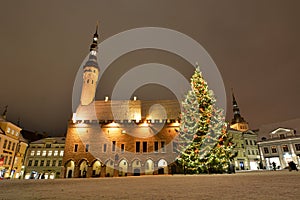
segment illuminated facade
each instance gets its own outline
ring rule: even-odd
[[[173,169],[172,165],[177,155],[177,145],[174,141],[179,127],[178,118],[180,111],[180,107],[178,101],[167,100],[159,101],[145,101],[137,100],[135,96],[133,100],[101,100],[94,101],[98,77],[100,70],[97,61],[97,48],[98,36],[97,31],[94,35],[88,60],[83,67],[83,83],[81,95],[81,102],[69,123],[66,139],[65,152],[63,160],[64,166],[62,177],[68,178],[77,177],[124,176],[148,174],[166,174],[171,173]]]
[[[46,138],[32,142],[30,144],[27,151],[25,162],[25,168],[24,179],[52,179],[61,177],[62,165],[62,160],[64,153],[65,141],[65,137],[52,137],[50,138]]]
[[[237,102],[234,95],[232,95],[233,97],[233,113],[234,115],[229,128],[228,133],[231,138],[233,138],[232,140],[235,145],[234,151],[238,154],[237,155],[234,159],[234,164],[236,168],[236,170],[257,170],[261,167],[259,167],[260,158],[257,143],[257,138],[258,134],[256,132],[249,130],[249,128],[248,124],[241,115],[240,112]]]
[[[7,110],[5,110],[3,114],[0,118],[0,178],[17,178],[22,177],[23,173],[23,164],[25,152],[26,152],[27,144],[26,140],[22,136],[20,132],[21,128],[14,124],[6,120],[6,114]]]
[[[296,133],[295,129],[279,127],[269,132],[269,138],[264,137],[261,141],[258,142],[259,148],[261,155],[262,163],[266,169],[273,169],[272,163],[274,162],[279,170],[288,167],[288,163],[292,161],[299,166],[300,164],[300,137]]]

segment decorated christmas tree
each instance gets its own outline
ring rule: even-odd
[[[230,162],[234,157],[233,150],[233,145],[231,141],[227,136],[226,128],[227,128],[224,118],[224,114],[222,109],[217,108],[216,104],[216,100],[211,89],[209,91],[207,83],[203,78],[199,67],[197,67],[194,74],[191,79],[191,89],[186,96],[185,100],[182,103],[181,124],[178,138],[180,154],[177,159],[177,161],[182,167],[186,173],[223,173],[228,169]]]

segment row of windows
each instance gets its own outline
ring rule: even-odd
[[[259,155],[258,150],[250,150],[252,151],[248,150],[248,155]]]
[[[95,81],[91,80],[91,84],[95,83],[93,82]],[[88,79],[87,82],[88,84],[90,81],[90,79]]]
[[[288,145],[283,145],[281,146],[283,151],[284,152],[289,152],[289,148]],[[276,146],[272,146],[271,149],[271,153],[277,153],[277,148]],[[263,150],[264,148],[264,153],[267,154],[269,154],[270,150],[269,152],[269,147],[264,147]],[[296,151],[300,151],[300,144],[296,144],[294,145],[296,150]]]
[[[19,134],[20,133],[14,130],[9,127],[7,129],[7,133],[11,133],[13,135],[18,136]]]
[[[248,145],[256,145],[256,141],[254,140],[245,140],[245,144]]]
[[[52,160],[52,163],[51,160],[47,160],[45,164],[45,160],[40,160],[40,163],[39,160],[34,160],[34,163],[33,160],[29,160],[28,162],[28,166],[37,166],[44,167],[44,166],[48,167],[53,166],[53,167],[57,166],[61,166],[62,164],[62,160],[58,160],[58,163],[57,160]]]
[[[15,150],[16,143],[9,141],[6,139],[5,138],[3,145],[3,149],[5,149],[13,151]]]
[[[44,151],[39,150],[35,151],[36,150],[31,150],[30,155],[31,156],[53,156],[51,155],[56,156],[63,156],[64,154],[64,150],[61,150],[60,152],[57,150],[51,151],[53,150],[47,150],[49,151],[43,150]]]
[[[5,165],[10,165],[12,161],[12,156],[4,156],[4,162],[3,160],[4,164]],[[1,157],[3,157],[3,155],[0,156]]]
[[[136,141],[135,146],[135,152],[138,153],[147,153],[149,145],[147,141]],[[165,141],[155,141],[153,144],[153,149],[155,153],[158,153],[160,148],[160,152],[165,154],[166,150],[166,146]],[[116,141],[112,141],[111,146],[111,152],[116,152]],[[178,148],[178,146],[176,142],[173,142],[173,152],[178,152],[177,146]],[[103,153],[106,153],[108,149],[108,145],[107,144],[103,144],[103,148],[102,149]],[[120,152],[123,153],[125,152],[125,144],[122,143],[120,146],[121,146]],[[78,144],[75,144],[74,147],[74,152],[78,152],[78,148],[79,148]],[[89,144],[86,144],[85,147],[85,152],[89,152]]]

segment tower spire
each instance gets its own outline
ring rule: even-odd
[[[233,89],[231,89],[232,91],[232,96],[233,110],[234,118],[232,120],[231,124],[243,122],[245,122],[245,121],[241,115],[240,113],[240,109],[239,108],[236,100],[234,94]]]
[[[7,106],[6,104],[5,109],[2,115],[3,118],[6,119],[7,112],[8,108],[8,104]]]
[[[96,25],[96,30],[93,36],[93,40],[91,45],[90,46],[90,50],[91,54],[96,55],[98,44],[98,21]]]
[[[96,88],[98,80],[100,69],[98,65],[97,57],[98,47],[98,24],[97,22],[96,29],[96,30],[93,36],[92,44],[90,46],[90,52],[87,61],[83,67],[84,71],[83,76],[83,84],[81,96],[81,105],[87,105],[91,104],[94,100],[95,96]]]

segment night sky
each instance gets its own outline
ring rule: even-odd
[[[96,22],[100,20],[100,42],[122,31],[140,27],[162,27],[172,29],[184,33],[199,42],[210,55],[218,67],[223,78],[227,94],[227,120],[232,118],[231,103],[231,88],[233,88],[243,117],[248,121],[252,129],[258,128],[263,124],[281,121],[299,117],[300,105],[300,80],[299,76],[300,68],[300,25],[300,1],[251,0],[247,1],[199,1],[167,0],[163,1],[155,0],[122,0],[114,1],[1,1],[0,14],[0,57],[1,65],[0,92],[0,111],[3,112],[5,105],[9,105],[7,119],[16,123],[20,117],[21,127],[32,131],[47,132],[51,135],[62,135],[66,133],[67,121],[72,115],[72,90],[77,70],[88,53]],[[171,53],[148,49],[132,52],[120,57],[109,68],[99,83],[96,99],[103,99],[105,95],[110,95],[113,86],[120,76],[134,66],[151,62],[161,63],[179,69],[187,78],[191,76],[193,72],[192,66],[184,60]],[[135,92],[140,99],[153,97],[165,99],[171,98],[172,94],[165,88],[154,85],[146,85]]]

